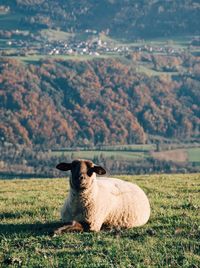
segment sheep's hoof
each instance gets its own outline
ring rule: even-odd
[[[53,236],[61,235],[61,234],[69,232],[82,232],[84,229],[81,223],[74,221],[70,223],[59,228],[55,230]]]

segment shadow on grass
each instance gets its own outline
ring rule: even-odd
[[[24,216],[34,217],[32,216],[36,215],[36,213],[31,211],[21,211],[19,212],[11,212],[13,213],[8,212],[0,213],[0,220],[9,219],[18,219]]]
[[[62,222],[51,222],[49,223],[35,223],[31,224],[27,223],[9,224],[0,224],[0,235],[4,235],[23,234],[32,234],[37,236],[46,235],[52,235],[54,230],[64,225],[63,224]]]

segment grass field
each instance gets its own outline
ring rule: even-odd
[[[188,152],[188,157],[190,162],[200,162],[200,148],[190,148],[186,151]]]
[[[62,31],[58,31],[50,29],[44,29],[46,30],[41,30],[40,33],[41,34],[43,38],[47,39],[49,41],[68,41],[69,39],[74,37],[74,34]]]
[[[53,237],[49,235],[52,230],[60,225],[59,209],[62,204],[67,192],[66,179],[7,180],[0,180],[0,244],[0,267],[96,267],[192,267],[196,268],[200,266],[200,174],[191,174],[188,175],[120,176],[122,178],[137,183],[145,190],[150,200],[152,211],[150,221],[143,227],[127,230],[118,230],[102,231],[98,233],[69,233],[62,236]]]
[[[156,145],[154,144],[129,144],[125,145],[108,145],[102,146],[103,149],[115,151],[119,150],[136,151],[147,151],[154,150],[156,149]]]
[[[52,154],[56,156],[61,156],[75,159],[79,158],[88,159],[94,159],[95,157],[99,157],[103,156],[105,158],[111,158],[121,160],[119,159],[128,160],[140,160],[145,158],[146,156],[147,158],[147,154],[142,152],[136,152],[118,151],[97,151],[93,151],[87,150],[89,151],[73,151],[75,152],[61,151],[53,152]]]
[[[136,68],[137,72],[141,73],[145,73],[146,75],[150,77],[155,76],[165,76],[169,78],[174,75],[178,74],[178,72],[169,72],[159,71],[153,70],[153,69],[148,67],[143,64],[138,64]]]
[[[127,160],[129,161],[142,160],[146,158],[152,157],[156,159],[167,161],[177,162],[192,163],[190,162],[200,163],[200,147],[194,147],[183,148],[185,147],[175,149],[163,150],[156,152],[156,148],[155,144],[150,144],[148,145],[130,145],[108,146],[102,147],[101,149],[91,150],[76,150],[78,151],[68,150],[52,151],[52,156],[61,156],[70,158],[75,159],[79,158],[94,159],[95,157],[100,158],[98,157],[110,158],[118,160]]]
[[[15,58],[13,59],[19,60],[27,64],[37,64],[40,60],[51,59],[69,60],[78,61],[87,61],[92,60],[97,58],[100,59],[113,58],[118,56],[116,55],[110,55],[106,54],[106,55],[103,54],[98,56],[90,55],[47,55],[37,55],[19,56],[12,56],[9,58]]]

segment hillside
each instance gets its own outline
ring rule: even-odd
[[[182,0],[170,1],[153,0],[149,1],[145,0],[141,1],[122,0],[111,0],[95,1],[89,0],[79,1],[69,0],[71,1],[57,0],[2,0],[2,5],[9,9],[10,16],[8,19],[7,27],[15,29],[20,29],[37,30],[47,28],[51,28],[55,29],[59,28],[67,32],[71,32],[84,31],[88,29],[107,32],[110,35],[122,39],[146,38],[165,37],[181,35],[198,35],[200,32],[199,28],[200,6],[199,1],[195,0]],[[12,22],[12,15],[13,17],[13,25]]]
[[[198,138],[199,132],[199,102],[199,77],[198,64],[190,62],[190,69],[195,70],[190,76],[187,72],[173,76],[155,76],[149,77],[143,73],[137,73],[133,64],[127,65],[116,59],[95,59],[87,61],[75,61],[57,59],[41,60],[34,64],[25,64],[13,59],[2,59],[0,69],[0,114],[1,118],[0,129],[1,141],[14,144],[39,145],[49,148],[72,146],[107,144],[120,144],[143,143],[149,141],[150,137],[155,135],[167,138],[174,138],[183,139]],[[188,59],[183,63],[187,65]]]
[[[109,230],[96,233],[70,233],[54,237],[49,234],[61,225],[59,212],[67,193],[68,188],[66,179],[4,180],[0,180],[0,214],[1,218],[0,229],[0,264],[1,268],[14,267],[106,267],[142,267],[174,267],[195,268],[200,266],[199,245],[199,210],[200,206],[199,199],[199,174],[163,175],[157,176],[121,176],[120,178],[136,183],[146,192],[151,204],[151,216],[149,222],[144,226],[127,230]]]

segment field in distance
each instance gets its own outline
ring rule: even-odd
[[[156,150],[156,144],[150,144],[148,145],[130,145],[108,146],[103,146],[99,149],[90,149],[64,150],[66,149],[52,151],[52,156],[61,156],[74,159],[77,158],[83,158],[92,159],[101,157],[114,159],[119,160],[127,160],[129,161],[142,160],[146,158],[152,158],[165,161],[179,162],[200,163],[200,149],[199,145],[194,146],[190,145],[187,146],[183,145],[172,144],[170,148],[164,147],[157,151]]]
[[[0,230],[0,267],[7,267],[119,267],[200,267],[200,261],[199,249],[200,245],[199,213],[200,205],[199,197],[200,189],[200,174],[181,175],[119,176],[121,178],[136,183],[144,189],[150,200],[152,211],[150,221],[143,227],[127,230],[118,230],[102,231],[98,233],[71,233],[55,237],[50,236],[50,232],[60,225],[60,218],[59,211],[67,192],[66,179],[0,180],[0,215],[1,219]]]

